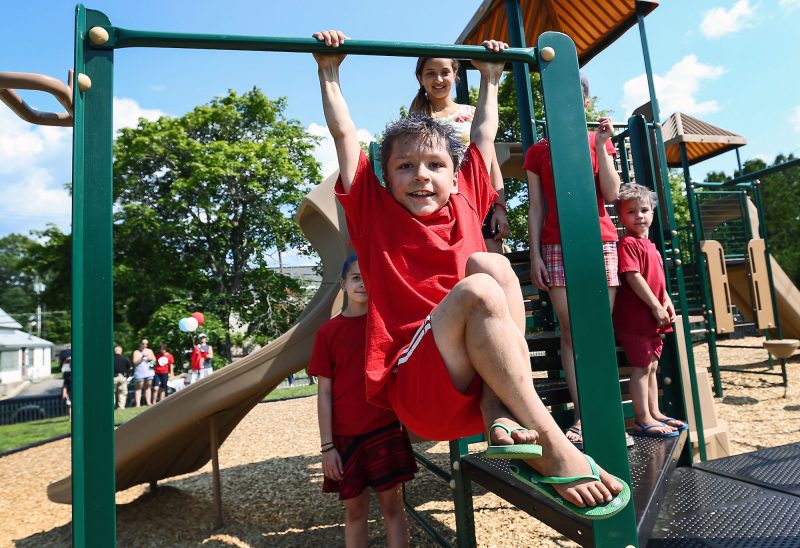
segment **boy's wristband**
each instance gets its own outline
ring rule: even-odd
[[[332,450],[336,448],[334,447],[336,446],[332,445],[331,446],[324,449],[321,449],[320,453],[324,453]]]
[[[499,202],[495,202],[493,205],[494,207],[498,207],[502,209],[503,211],[507,213],[507,209],[505,204]]]
[[[329,445],[333,445],[333,444],[332,440],[331,442],[325,442],[321,444],[321,448],[322,447]]]

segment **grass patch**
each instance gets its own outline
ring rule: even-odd
[[[6,451],[69,433],[70,429],[69,418],[61,417],[15,424],[0,426],[0,452]],[[115,410],[115,423],[126,422],[148,408],[146,407],[130,408],[122,410]]]
[[[285,388],[279,388],[274,390],[264,398],[264,401],[274,400],[288,398],[308,396],[317,394],[317,384],[312,385],[296,386]]]

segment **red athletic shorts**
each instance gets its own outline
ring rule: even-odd
[[[387,386],[387,396],[393,409],[400,420],[410,432],[429,440],[451,440],[484,432],[484,425],[479,403],[481,395],[482,381],[477,374],[463,394],[453,384],[448,371],[436,345],[428,316],[423,322],[401,355]]]
[[[657,362],[661,355],[663,347],[663,341],[660,335],[645,335],[637,334],[617,333],[616,337],[623,348],[624,353],[627,360],[631,366],[639,368],[649,367],[654,357]]]

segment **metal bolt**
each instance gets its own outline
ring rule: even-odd
[[[678,235],[678,231],[676,230],[671,230],[671,235],[674,237]]]
[[[670,385],[672,384],[672,380],[671,377],[664,377],[663,380],[663,384],[666,385]]]
[[[674,256],[675,254],[676,256],[680,254],[680,249],[678,248],[673,248],[672,252],[673,252]]]
[[[451,480],[450,479],[449,486],[451,490],[455,490],[456,488],[456,482],[455,480]]]
[[[452,465],[452,469],[456,471],[458,471],[460,468],[460,462],[458,461],[453,461]]]
[[[91,28],[88,34],[90,40],[92,44],[97,45],[102,45],[109,41],[109,35],[106,29],[102,27],[96,26]]]
[[[675,266],[680,266],[682,263],[683,262],[679,259],[675,259],[674,264],[675,262]]]
[[[541,49],[540,55],[543,60],[548,62],[553,60],[556,54],[554,48],[548,46]]]
[[[80,73],[77,78],[78,85],[80,92],[84,92],[91,88],[92,83],[90,77],[84,73]]]

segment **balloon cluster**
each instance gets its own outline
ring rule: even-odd
[[[204,323],[204,317],[203,313],[199,312],[194,312],[188,317],[181,318],[178,323],[179,329],[183,332],[187,332],[192,333],[196,331],[198,327]]]

